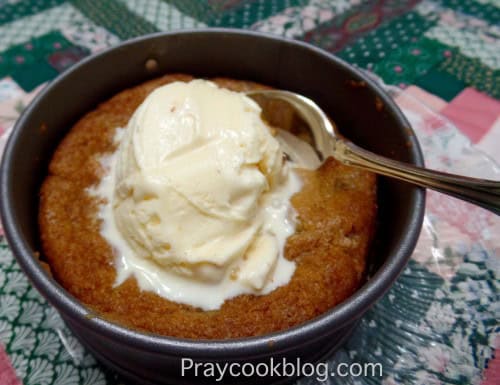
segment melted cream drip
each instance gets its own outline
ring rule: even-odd
[[[167,299],[208,310],[219,309],[225,300],[243,294],[264,295],[289,282],[295,270],[295,263],[283,258],[286,240],[295,230],[295,214],[289,198],[301,189],[301,181],[289,163],[283,163],[282,148],[289,151],[298,144],[281,132],[277,142],[260,118],[260,108],[250,99],[240,94],[219,89],[211,83],[199,80],[188,83],[175,84],[170,90],[163,87],[153,92],[134,114],[127,128],[117,130],[118,151],[101,159],[107,172],[98,185],[88,192],[105,200],[98,213],[102,222],[101,233],[116,252],[117,286],[133,275],[142,290],[152,291]],[[292,159],[312,168],[317,166],[310,149],[295,150]],[[217,106],[222,106],[227,118],[221,121]],[[165,116],[165,110],[172,112]]]

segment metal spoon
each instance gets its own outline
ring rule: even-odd
[[[500,216],[500,182],[496,181],[479,179],[429,170],[380,156],[361,148],[349,141],[337,135],[333,126],[325,114],[316,103],[306,97],[289,91],[273,90],[257,90],[245,93],[262,105],[265,100],[282,100],[291,106],[304,120],[308,125],[313,136],[316,150],[320,153],[322,161],[331,156],[345,164],[358,167],[370,171],[441,192],[475,204],[491,211]]]

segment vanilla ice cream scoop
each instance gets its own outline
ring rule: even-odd
[[[117,285],[133,273],[142,289],[152,290],[169,299],[208,310],[217,308],[227,299],[240,294],[265,294],[288,282],[293,274],[296,265],[284,258],[283,251],[287,237],[294,232],[294,212],[289,198],[300,189],[300,179],[284,160],[280,145],[260,117],[260,107],[245,95],[217,87],[214,83],[203,80],[194,80],[188,83],[176,82],[160,87],[151,93],[135,112],[122,135],[118,149],[107,161],[110,171],[96,191],[108,201],[101,209],[102,233],[119,255]]]

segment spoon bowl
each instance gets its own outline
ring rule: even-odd
[[[475,204],[489,210],[500,216],[500,182],[496,181],[473,178],[426,169],[384,157],[363,149],[337,134],[334,126],[320,107],[312,100],[302,95],[293,92],[281,90],[257,90],[247,92],[247,95],[254,99],[257,103],[261,104],[265,101],[280,100],[288,104],[307,124],[313,137],[315,148],[321,161],[331,156],[344,164],[361,168],[373,172],[444,193]]]

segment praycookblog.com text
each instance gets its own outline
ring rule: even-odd
[[[285,358],[270,358],[268,361],[256,363],[248,362],[243,363],[237,362],[206,362],[196,361],[190,358],[181,358],[181,375],[192,377],[203,377],[217,382],[221,382],[230,377],[236,378],[257,377],[275,378],[280,377],[284,378],[291,377],[307,377],[316,379],[318,381],[323,382],[332,377],[348,377],[357,378],[361,377],[382,378],[383,368],[382,363],[355,363],[357,362],[343,363],[321,362],[317,363],[303,362],[300,357],[293,360]]]

